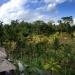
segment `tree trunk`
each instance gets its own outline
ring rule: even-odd
[[[65,75],[67,75],[66,65],[65,68]]]

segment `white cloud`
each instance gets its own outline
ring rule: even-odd
[[[75,25],[75,19],[73,20],[74,22]]]
[[[23,20],[31,22],[35,20],[36,20],[40,19],[45,21],[49,20],[49,17],[43,14],[47,12],[52,12],[56,10],[56,7],[57,5],[62,3],[66,1],[67,0],[40,0],[42,2],[46,3],[43,5],[45,6],[40,6],[39,8],[37,3],[37,6],[34,10],[33,10],[26,8],[26,4],[29,2],[38,3],[39,1],[39,0],[10,0],[6,3],[5,3],[1,6],[0,7],[0,20],[4,22],[4,23],[8,23],[12,20],[17,20],[15,19]]]
[[[15,19],[13,20],[18,19],[24,12],[24,14],[28,12],[26,11],[24,11],[23,5],[28,1],[24,0],[10,0],[10,1],[4,4],[0,7],[0,20],[1,20],[6,23],[9,22],[9,21]]]
[[[61,3],[67,0],[43,0],[47,3]]]
[[[56,8],[57,5],[62,3],[68,0],[44,0],[45,3],[45,5],[41,7],[37,8],[38,11],[42,13],[50,12],[54,12],[57,11]],[[42,1],[43,1],[43,0],[42,0]]]

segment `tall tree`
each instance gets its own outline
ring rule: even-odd
[[[63,17],[61,18],[65,24],[66,23],[73,24],[73,20],[72,16],[68,16],[70,17]]]
[[[4,39],[5,37],[4,38],[4,33],[3,22],[0,21],[0,44],[2,47]]]

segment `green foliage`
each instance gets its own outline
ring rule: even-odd
[[[44,21],[36,21],[32,23],[24,22],[25,21],[19,22],[17,20],[15,21],[11,21],[11,22],[10,26],[9,24],[3,25],[2,21],[1,23],[0,21],[0,46],[4,46],[5,47],[9,57],[10,58],[14,60],[19,60],[23,61],[24,64],[28,64],[28,67],[26,68],[27,72],[27,75],[30,75],[30,73],[33,75],[47,75],[47,74],[43,74],[45,70],[46,73],[48,72],[49,74],[51,73],[53,75],[75,75],[75,71],[74,73],[75,67],[75,48],[74,44],[75,46],[75,41],[74,34],[73,34],[75,31],[75,26],[71,26],[72,21],[72,17],[64,17],[63,19],[59,21],[59,25],[58,26],[53,24],[52,22],[45,23]],[[62,33],[62,37],[61,35]],[[62,22],[63,21],[65,22]]]
[[[53,47],[56,51],[59,47],[60,46],[59,39],[55,37],[54,39],[53,46]]]

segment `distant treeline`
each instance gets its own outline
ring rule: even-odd
[[[0,22],[0,41],[2,45],[2,41],[11,40],[15,41],[21,39],[23,37],[27,37],[29,35],[36,34],[40,34],[47,35],[57,32],[62,33],[60,32],[64,32],[71,33],[75,31],[75,25],[73,25],[73,20],[72,16],[68,16],[70,17],[64,17],[60,19],[62,20],[58,20],[58,23],[60,24],[56,25],[51,22],[51,21],[47,23],[46,23],[43,21],[41,21],[39,20],[32,23],[24,22],[25,21],[19,22],[17,21],[19,20],[13,21],[15,20],[11,21],[11,24],[7,24],[3,25],[3,22]]]
[[[39,20],[31,23],[25,22],[24,21],[20,22],[18,20],[14,21],[15,20],[11,21],[11,24],[7,24],[3,25],[3,22],[0,22],[0,46],[4,46],[6,49],[8,55],[10,59],[16,60],[20,60],[24,62],[26,65],[26,63],[31,66],[28,68],[27,69],[27,74],[25,75],[44,75],[42,74],[38,74],[37,72],[41,73],[41,71],[39,69],[49,72],[49,75],[51,72],[51,75],[75,75],[75,37],[73,33],[75,32],[75,25],[73,24],[73,20],[72,16],[68,16],[70,17],[66,17],[60,18],[62,19],[58,21],[58,25],[57,25],[50,21],[46,23],[43,21]],[[55,34],[58,33],[58,35]]]

